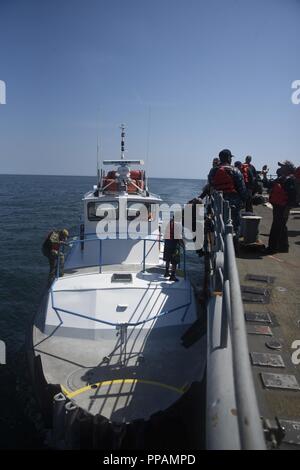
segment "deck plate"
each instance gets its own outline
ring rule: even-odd
[[[279,367],[284,368],[285,366],[284,362],[280,354],[265,353],[253,352],[250,354],[252,362],[253,365],[269,367]]]
[[[271,330],[269,326],[263,325],[251,325],[251,324],[247,326],[247,333],[249,334],[260,335],[273,336],[272,330]]]
[[[267,388],[272,388],[286,390],[300,390],[300,387],[298,382],[295,376],[293,375],[283,374],[265,373],[261,373],[261,377],[264,385]]]
[[[251,274],[250,273],[245,276],[245,280],[255,281],[262,282],[269,284],[273,283],[275,279],[275,277],[267,275],[263,275]]]
[[[248,322],[252,322],[267,323],[271,324],[272,322],[271,318],[269,313],[265,312],[267,313],[254,312],[246,311],[245,314],[245,320]]]
[[[255,287],[242,285],[241,287],[242,297],[243,302],[248,303],[254,303],[265,304],[269,303],[270,299],[270,292],[268,289],[264,288]]]

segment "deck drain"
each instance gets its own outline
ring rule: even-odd
[[[280,350],[282,349],[282,345],[278,340],[274,339],[272,340],[271,340],[265,343],[266,346],[270,349],[276,350]]]

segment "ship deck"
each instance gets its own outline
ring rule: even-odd
[[[300,446],[300,365],[294,362],[291,354],[297,355],[294,342],[298,340],[298,351],[300,344],[300,239],[300,208],[294,208],[291,212],[288,223],[288,231],[290,247],[289,253],[280,253],[273,255],[264,255],[260,245],[242,247],[237,261],[245,313],[248,336],[248,341],[260,412],[262,417],[274,420],[276,416],[287,431],[283,440],[285,447],[296,443]],[[272,208],[267,206],[257,206],[254,214],[261,216],[259,241],[267,246],[269,234],[272,222]]]

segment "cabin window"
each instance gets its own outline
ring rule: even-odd
[[[119,208],[118,203],[119,202],[113,201],[109,202],[92,202],[88,203],[88,219],[91,221],[100,221],[104,219],[105,218],[108,220],[117,220],[118,218],[118,212]]]
[[[148,221],[152,213],[151,210],[151,204],[147,203],[143,203],[131,201],[127,203],[127,219],[128,221],[132,221],[136,219],[138,217],[143,221]]]

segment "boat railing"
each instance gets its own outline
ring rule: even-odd
[[[60,276],[61,255],[64,254],[65,248],[71,248],[78,243],[82,247],[87,243],[95,242],[99,242],[99,258],[96,264],[99,268],[99,273],[101,273],[104,265],[102,260],[103,250],[103,242],[107,239],[103,238],[99,238],[93,234],[90,235],[88,233],[86,237],[74,238],[71,240],[60,245],[57,260],[55,279],[57,280]],[[146,272],[146,259],[148,254],[146,246],[147,242],[151,242],[158,243],[159,247],[166,242],[162,236],[160,232],[157,236],[150,236],[144,237],[140,236],[133,239],[138,242],[141,241],[143,242],[143,254],[141,264],[142,268],[142,272]],[[179,243],[178,245],[180,252],[180,258],[179,267],[183,264],[183,275],[186,280],[186,251],[184,243]],[[121,237],[123,236],[128,237],[129,233],[118,233],[119,238],[112,239],[117,242],[120,239],[125,239]]]
[[[188,287],[186,300],[181,304],[175,307],[163,310],[142,320],[137,321],[119,322],[108,321],[95,316],[88,315],[66,309],[57,304],[55,297],[55,292],[62,292],[61,290],[57,291],[55,289],[56,282],[54,281],[50,288],[51,307],[55,312],[60,322],[58,326],[62,326],[63,322],[62,314],[72,315],[86,320],[90,320],[96,323],[114,327],[120,331],[121,347],[124,343],[126,348],[127,332],[128,327],[134,328],[148,323],[154,321],[183,309],[181,320],[183,322],[187,314],[192,301],[192,288],[190,282]],[[65,243],[65,245],[71,245],[83,242],[88,243],[97,240],[101,248],[103,240],[96,237],[90,237],[83,240],[72,240],[69,242]],[[145,237],[147,238],[141,238],[144,242],[143,265],[143,272],[146,268],[145,261],[146,251],[145,246],[147,241],[159,242],[163,242],[165,241],[158,238]],[[56,280],[59,276],[60,253],[59,252],[57,265]],[[185,251],[184,246],[181,246],[184,256],[184,273],[185,271]],[[99,266],[101,270],[101,249],[100,247]],[[63,244],[59,249],[63,249],[64,245]]]
[[[251,368],[241,290],[236,260],[233,235],[233,229],[229,205],[220,192],[215,191],[208,199],[206,206],[206,231],[205,244],[207,272],[209,277],[208,288],[208,339],[207,400],[207,442],[208,448],[220,448],[265,449],[265,443]],[[218,414],[218,424],[213,420]]]

